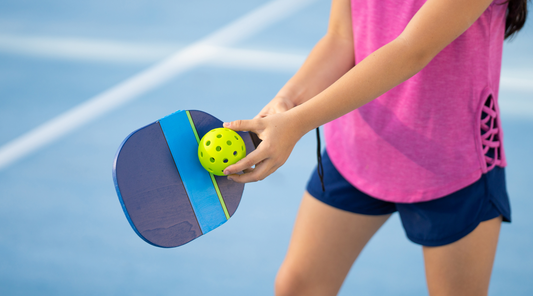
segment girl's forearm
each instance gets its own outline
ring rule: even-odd
[[[376,98],[417,73],[430,61],[432,57],[417,54],[403,39],[399,38],[377,50],[354,67],[323,91],[299,106],[290,110],[302,134],[304,134],[313,129],[358,108]]]
[[[317,44],[313,49],[299,70],[285,85],[276,96],[283,97],[291,100],[296,105],[300,105],[321,92],[345,74],[354,64],[353,41],[332,36],[325,35]]]

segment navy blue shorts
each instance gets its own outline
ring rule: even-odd
[[[329,205],[339,209],[359,214],[370,215],[381,215],[390,214],[398,211],[407,236],[412,242],[426,246],[439,246],[449,244],[458,240],[465,236],[475,229],[480,222],[492,219],[501,215],[506,222],[510,222],[511,214],[505,179],[505,169],[496,167],[472,184],[447,196],[430,201],[415,203],[396,203],[379,200],[360,191],[343,178],[332,163],[327,153],[324,151],[322,158],[324,173],[325,192],[323,191],[318,174],[315,169],[307,185],[307,191],[315,198]]]

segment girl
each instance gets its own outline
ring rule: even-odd
[[[277,295],[336,295],[351,266],[367,242],[393,212],[398,211],[408,238],[423,247],[428,288],[431,295],[487,295],[501,221],[511,221],[503,168],[506,164],[497,102],[503,41],[521,28],[526,20],[526,0],[424,0],[333,0],[328,32],[317,44],[301,68],[254,119],[234,121],[223,126],[239,131],[255,131],[263,141],[256,150],[238,163],[227,168],[224,173],[235,182],[261,181],[285,162],[297,141],[307,132],[324,124],[327,148],[317,170],[310,179],[300,207],[287,255],[278,273],[275,288]]]

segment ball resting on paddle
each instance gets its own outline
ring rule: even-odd
[[[223,171],[227,167],[238,162],[238,161],[246,156],[246,149],[245,144],[240,135],[231,129],[223,128],[216,128],[205,134],[200,141],[198,149],[198,157],[202,166],[209,172],[215,175],[224,176]]]

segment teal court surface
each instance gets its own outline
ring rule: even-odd
[[[220,228],[182,247],[171,249],[155,248],[138,238],[124,216],[113,185],[111,170],[116,149],[130,132],[179,109],[197,109],[206,111],[226,121],[254,117],[296,70],[312,47],[326,31],[330,2],[322,0],[235,1],[101,0],[78,2],[57,0],[27,1],[4,0],[0,4],[0,295],[272,295],[274,277],[285,253],[299,202],[306,181],[316,162],[314,133],[304,136],[284,167],[264,181],[247,185],[240,205],[234,216]],[[503,224],[489,295],[533,295],[533,193],[533,24],[530,18],[526,28],[512,41],[505,44],[500,98],[508,161],[507,178],[513,213],[513,224]],[[427,295],[421,249],[407,240],[395,214],[370,242],[349,274],[340,295]]]

